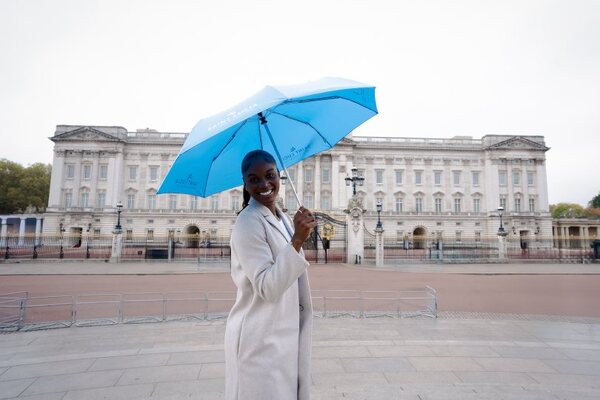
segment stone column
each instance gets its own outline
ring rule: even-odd
[[[23,246],[24,245],[25,233],[26,218],[21,216],[20,221],[19,233],[18,244],[19,246]]]
[[[35,238],[34,243],[37,246],[39,246],[40,242],[41,226],[42,219],[36,216]]]
[[[2,247],[5,247],[8,239],[7,236],[7,217],[2,217],[1,227],[0,236],[0,243]]]
[[[339,173],[339,162],[338,160],[339,156],[335,154],[332,154],[332,159],[330,175],[331,185],[332,190],[331,191],[330,207],[332,210],[339,209],[343,208],[343,204],[340,200],[339,191],[340,180]],[[342,181],[341,184],[345,186],[345,181]]]
[[[304,166],[302,161],[297,164],[296,177],[296,183],[295,188],[299,199],[302,205],[304,206],[304,200],[303,196],[304,186]]]
[[[49,192],[48,207],[53,208],[58,208],[61,206],[62,198],[61,199],[64,180],[63,173],[65,158],[65,151],[54,151],[54,157],[52,166],[51,179],[51,183]]]
[[[114,263],[118,263],[120,260],[122,252],[122,229],[114,229],[112,233],[113,233],[112,238],[112,242],[110,262]]]
[[[376,228],[375,231],[376,249],[375,247],[376,255],[376,267],[383,267],[384,263],[384,250],[383,235],[384,231],[383,228]]]
[[[498,235],[498,256],[499,260],[503,260],[503,261],[507,259],[507,251],[506,240],[507,232],[498,232],[497,237]]]
[[[347,244],[346,255],[347,263],[361,263],[364,256],[364,222],[363,215],[365,211],[363,208],[361,200],[357,197],[354,197],[350,200],[348,208],[346,211],[347,215],[346,219],[347,233]]]

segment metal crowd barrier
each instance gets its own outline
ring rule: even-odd
[[[0,294],[0,332],[40,330],[76,326],[91,326],[144,323],[153,323],[182,320],[204,320],[208,321],[226,318],[236,299],[236,292],[172,292],[164,294],[160,293],[97,293],[73,295],[31,296],[26,292]],[[347,316],[362,318],[384,316],[401,318],[421,316],[437,318],[437,292],[428,286],[422,289],[391,291],[331,290],[313,290],[312,295],[314,316],[325,318]]]

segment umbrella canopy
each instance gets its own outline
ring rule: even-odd
[[[177,157],[159,188],[158,193],[181,193],[205,197],[243,184],[240,168],[241,161],[247,152],[257,149],[262,149],[274,155],[281,170],[320,152],[331,148],[355,128],[376,114],[377,110],[374,93],[375,87],[352,81],[338,78],[326,78],[303,85],[285,86],[269,86],[231,109],[199,121],[188,136]]]

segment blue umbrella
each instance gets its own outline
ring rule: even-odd
[[[205,197],[243,184],[240,168],[241,159],[251,150],[262,149],[276,156],[279,169],[287,172],[288,167],[320,152],[331,148],[355,128],[378,113],[374,93],[375,87],[352,81],[338,78],[326,78],[306,84],[289,86],[268,86],[233,108],[199,121],[188,136],[177,157],[159,188],[158,193],[181,193]],[[292,184],[292,190],[301,203]]]

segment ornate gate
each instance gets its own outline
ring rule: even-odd
[[[346,249],[347,245],[346,228],[346,221],[338,220],[324,213],[313,212],[317,219],[317,226],[303,245],[306,259],[310,262],[317,263],[346,263]]]

